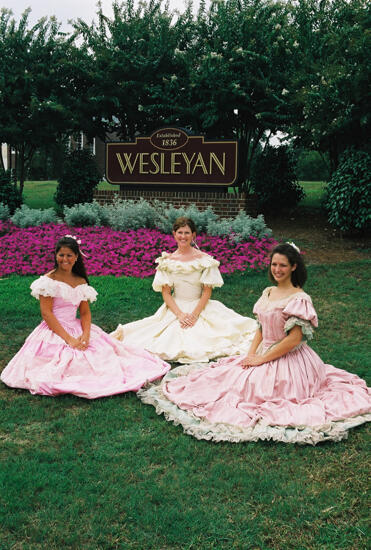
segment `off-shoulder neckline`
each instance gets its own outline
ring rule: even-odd
[[[304,290],[303,292],[303,289],[301,289],[288,295],[278,299],[271,299],[270,296],[270,292],[273,287],[268,287],[268,291],[266,294],[267,299],[272,303],[273,302],[279,302],[295,296],[301,294],[306,294]]]
[[[189,260],[183,260],[176,258],[171,257],[172,253],[164,253],[169,255],[168,256],[167,260],[168,259],[172,261],[177,261],[183,263],[189,263],[194,261],[199,260],[205,257],[207,257],[211,258],[213,257],[206,253],[204,253]]]
[[[80,287],[87,286],[88,286],[88,283],[82,283],[75,286],[73,286],[63,281],[58,281],[60,280],[53,279],[47,275],[43,275],[42,277],[46,277],[47,279],[56,283],[60,283],[65,285],[74,290]]]

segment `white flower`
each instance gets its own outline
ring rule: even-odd
[[[297,48],[299,45],[299,43],[295,40],[294,44],[293,42],[293,47]]]
[[[172,75],[171,76],[170,80],[174,82],[175,81],[177,80],[177,76],[174,74]]]
[[[275,25],[275,29],[278,30],[282,29],[281,28],[281,26],[279,23]]]
[[[289,94],[289,91],[288,90],[284,88],[283,90],[282,88],[281,95],[285,96],[285,95]]]

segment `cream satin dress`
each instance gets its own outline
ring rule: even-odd
[[[119,340],[148,350],[165,360],[184,363],[197,362],[206,362],[217,357],[247,353],[258,325],[255,320],[242,316],[218,301],[210,299],[193,327],[183,329],[174,313],[164,303],[152,316],[124,325],[119,325],[111,335]],[[197,259],[185,262],[172,259],[169,253],[164,252],[156,261],[158,265],[152,286],[155,291],[161,292],[164,285],[171,286],[174,300],[182,311],[188,313],[192,312],[200,299],[204,286],[221,287],[223,282],[218,266],[218,261],[206,254]]]

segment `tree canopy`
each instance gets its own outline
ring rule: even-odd
[[[30,28],[27,10],[17,23],[9,10],[2,9],[0,19],[0,138],[16,150],[23,170],[36,148],[76,131],[84,131],[89,137],[98,136],[104,139],[114,132],[123,139],[133,139],[136,135],[149,133],[164,125],[180,126],[209,137],[237,137],[240,141],[241,164],[238,186],[249,189],[251,167],[254,154],[265,146],[270,135],[283,131],[297,146],[318,151],[330,159],[332,172],[337,167],[339,156],[350,144],[362,149],[369,145],[370,115],[370,32],[371,6],[364,0],[305,0],[284,2],[280,0],[215,0],[207,9],[202,1],[197,14],[192,13],[191,4],[181,13],[172,12],[162,0],[151,0],[146,3],[113,2],[113,17],[107,17],[98,4],[97,23],[89,25],[81,19],[74,22],[74,31],[70,34],[61,33],[59,23],[53,18],[44,18]]]

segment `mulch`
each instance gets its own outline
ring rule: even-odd
[[[335,264],[339,262],[348,262],[371,258],[371,236],[362,234],[350,237],[343,235],[329,224],[324,213],[316,209],[302,208],[292,214],[279,216],[273,215],[265,215],[267,225],[273,230],[273,235],[279,242],[284,241],[294,241],[301,249],[305,254],[305,258],[307,265],[312,264]]]

